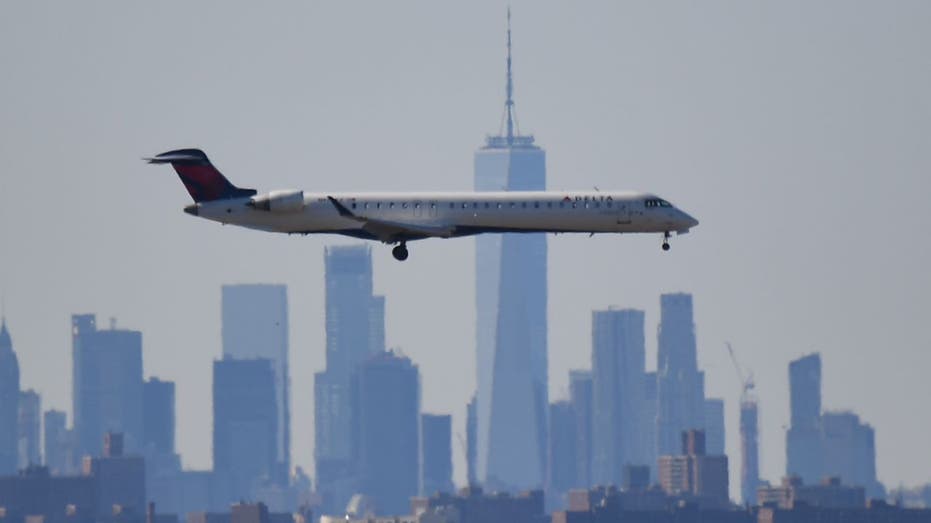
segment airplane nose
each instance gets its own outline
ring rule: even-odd
[[[699,223],[699,221],[687,213],[683,211],[680,211],[684,220],[687,224],[688,229],[689,228],[697,226]]]

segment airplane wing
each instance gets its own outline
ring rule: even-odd
[[[376,237],[380,241],[388,243],[399,241],[432,237],[447,238],[451,237],[455,228],[451,226],[416,224],[367,218],[354,213],[339,202],[336,198],[328,196],[329,201],[333,204],[340,215],[346,218],[362,223],[362,229]]]

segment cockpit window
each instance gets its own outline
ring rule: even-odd
[[[660,207],[673,207],[670,203],[664,200],[657,198],[650,199],[645,199],[645,207],[649,208]]]

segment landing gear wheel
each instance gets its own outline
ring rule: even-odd
[[[392,254],[397,261],[403,261],[407,259],[409,255],[409,252],[407,248],[405,243],[401,243],[392,249]]]
[[[668,242],[664,242],[662,245],[662,249],[663,251],[667,251],[670,250],[670,246]]]
[[[665,231],[664,233],[662,247],[662,251],[666,251],[670,250],[670,246],[668,242],[668,240],[671,236],[669,231]]]

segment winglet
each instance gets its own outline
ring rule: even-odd
[[[333,205],[341,216],[354,219],[358,217],[342,204],[335,198],[331,196],[327,196],[328,199]]]

